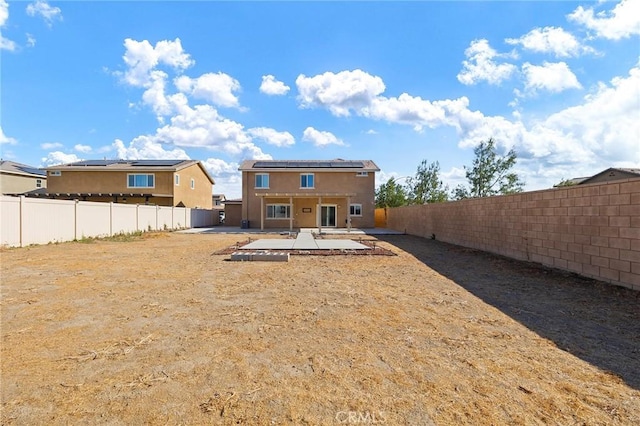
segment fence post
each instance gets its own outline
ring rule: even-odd
[[[19,211],[19,241],[20,247],[24,247],[23,240],[24,242],[24,234],[23,236],[24,230],[24,208],[25,196],[20,196]]]
[[[136,204],[136,232],[138,232],[140,231],[139,220],[139,204]]]
[[[78,218],[78,205],[79,201],[77,199],[73,201],[75,201],[74,208],[74,240],[77,240],[77,236]]]
[[[113,236],[113,202],[110,202],[110,228],[109,235],[112,236]]]

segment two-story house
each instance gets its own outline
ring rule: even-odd
[[[363,228],[374,227],[375,193],[375,174],[380,168],[371,160],[349,161],[339,159],[326,161],[307,160],[295,161],[272,161],[254,160],[244,161],[239,168],[242,173],[242,223],[244,227],[277,228],[288,228],[359,227]]]
[[[14,195],[23,194],[29,191],[37,190],[46,187],[46,174],[44,170],[33,167],[27,165],[5,160],[0,160],[0,193],[8,195]]]
[[[47,190],[35,195],[61,199],[76,199],[84,201],[110,202],[132,204],[144,204],[212,209],[212,196],[214,181],[200,161],[190,160],[89,160],[49,167],[46,169],[48,181]]]

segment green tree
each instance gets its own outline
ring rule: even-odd
[[[407,196],[405,188],[401,185],[395,182],[395,178],[390,178],[387,182],[381,185],[376,191],[375,199],[376,201],[376,207],[380,208],[387,207],[399,207],[407,204]]]
[[[563,179],[557,184],[553,186],[556,187],[562,187],[573,186],[577,184],[576,179]]]
[[[427,160],[423,160],[418,167],[415,176],[409,179],[407,183],[408,187],[410,204],[422,204],[448,201],[448,188],[439,178],[440,167],[438,161],[428,164]]]
[[[508,194],[521,192],[524,185],[516,173],[511,171],[516,162],[517,157],[515,152],[512,148],[503,158],[497,154],[494,141],[491,137],[488,141],[483,142],[474,149],[475,158],[471,168],[465,167],[466,173],[466,177],[469,183],[468,187],[461,185],[455,188],[453,194],[456,199],[475,197],[484,197],[501,194]]]

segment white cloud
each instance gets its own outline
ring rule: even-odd
[[[124,43],[126,51],[123,58],[127,68],[123,76],[124,81],[128,84],[137,87],[148,87],[152,84],[153,80],[151,73],[154,68],[160,64],[167,65],[177,70],[183,70],[193,65],[194,63],[189,54],[185,53],[182,47],[179,37],[172,41],[165,40],[157,42],[154,48],[148,40],[138,41],[127,38]]]
[[[573,12],[568,15],[568,19],[584,26],[588,29],[594,31],[597,37],[615,40],[629,37],[640,34],[640,2],[636,0],[622,0],[610,11],[594,12],[594,8],[584,8],[580,6]]]
[[[373,129],[370,129],[365,132],[365,133],[369,135],[375,135],[379,133]]]
[[[542,53],[551,53],[558,57],[575,57],[585,53],[593,53],[596,51],[591,47],[582,45],[572,34],[559,27],[546,27],[542,28],[536,28],[518,39],[510,38],[505,40],[506,43],[514,45],[521,45],[524,49]]]
[[[298,99],[302,108],[317,106],[326,107],[336,116],[350,116],[350,110],[359,110],[371,104],[372,100],[386,89],[381,77],[373,76],[358,69],[353,71],[343,71],[336,74],[329,72],[311,77],[300,74],[296,80],[296,84],[299,92]]]
[[[30,47],[34,47],[36,44],[36,40],[34,36],[32,34],[28,33],[26,34],[27,40],[27,46]]]
[[[253,137],[263,140],[269,144],[274,145],[279,147],[283,147],[290,146],[295,144],[295,140],[293,136],[288,132],[279,132],[271,128],[261,127],[248,129],[248,133]]]
[[[63,144],[58,142],[46,142],[48,143],[43,143],[39,146],[44,150],[49,150],[61,148],[63,147]]]
[[[242,176],[240,171],[238,171],[239,163],[232,162],[228,163],[223,160],[214,158],[209,158],[201,162],[209,172],[215,181],[214,189],[214,193],[219,194],[224,194],[228,198],[241,198],[241,192]]]
[[[58,20],[61,21],[63,20],[61,9],[57,7],[53,7],[48,4],[46,0],[38,0],[35,2],[30,4],[26,7],[26,11],[28,15],[33,17],[38,16],[42,17],[48,26],[51,27],[54,21]]]
[[[528,62],[522,65],[522,70],[525,81],[525,91],[529,93],[535,93],[539,90],[545,90],[554,93],[558,93],[568,89],[580,89],[582,87],[574,73],[569,68],[567,64],[563,62],[554,63],[544,62],[542,66],[533,65]]]
[[[13,51],[15,50],[16,46],[15,42],[4,37],[1,33],[2,28],[4,27],[7,21],[9,16],[8,3],[4,0],[0,0],[0,50],[4,50]]]
[[[345,145],[344,142],[331,133],[327,131],[319,131],[311,127],[307,127],[304,131],[302,140],[307,141],[313,143],[317,147],[324,147],[330,145],[338,145],[342,146]]]
[[[481,81],[485,81],[493,85],[498,85],[503,81],[509,78],[517,69],[515,65],[508,63],[498,63],[494,59],[510,56],[507,54],[499,54],[491,47],[486,39],[482,39],[472,41],[469,48],[465,49],[465,55],[468,59],[463,61],[463,70],[457,75],[457,79],[463,84],[468,85],[474,85]]]
[[[74,146],[74,150],[83,153],[89,153],[92,151],[92,147],[88,145],[77,144]]]
[[[240,91],[241,87],[238,81],[226,74],[220,72],[218,73],[206,73],[197,78],[193,79],[186,76],[178,77],[174,82],[177,88],[182,92],[190,95],[198,99],[202,99],[216,105],[224,107],[239,107],[239,101],[234,92]]]
[[[75,162],[83,160],[74,154],[66,154],[59,151],[55,151],[50,153],[45,157],[41,159],[41,164],[43,167],[47,167],[62,164],[66,164]]]
[[[116,151],[118,159],[189,159],[189,157],[184,150],[178,148],[171,150],[165,150],[161,144],[153,140],[153,138],[146,136],[137,136],[127,147],[122,140],[116,139],[112,145]]]
[[[459,123],[457,127],[461,138],[460,147],[470,147],[489,137],[494,137],[500,147],[504,149],[515,148],[524,164],[536,164],[540,167],[560,167],[570,171],[573,164],[575,174],[579,174],[577,170],[590,170],[609,167],[614,164],[624,163],[640,167],[640,122],[637,118],[640,114],[640,65],[629,71],[628,77],[616,77],[608,84],[601,83],[595,92],[585,97],[583,104],[564,109],[545,118],[527,123],[520,121],[510,121],[502,117],[488,117],[478,112],[463,110],[458,112],[457,119]]]
[[[282,95],[287,94],[291,87],[285,85],[283,82],[276,80],[273,75],[266,75],[262,77],[262,82],[259,90],[263,93],[269,95]]]
[[[5,135],[3,130],[1,126],[0,127],[0,145],[5,145],[3,144],[11,145],[15,145],[17,142],[15,138],[9,137]]]

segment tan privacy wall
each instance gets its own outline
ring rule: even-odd
[[[560,188],[509,195],[407,207],[391,208],[387,210],[387,223],[389,228],[424,237],[491,252],[518,259],[526,260],[569,271],[640,291],[640,179],[629,179],[605,183]]]

